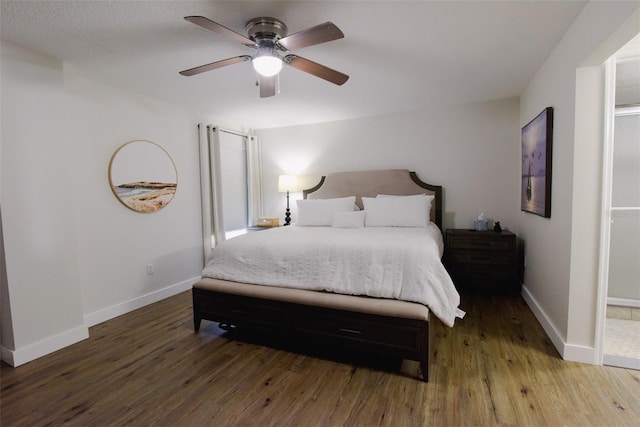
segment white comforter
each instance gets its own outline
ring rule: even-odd
[[[442,236],[435,223],[425,228],[377,227],[347,229],[327,227],[308,227],[290,226],[249,233],[223,242],[214,249],[202,275],[206,277],[255,284],[329,291],[337,293],[397,299],[421,303],[428,306],[432,312],[448,326],[453,326],[455,318],[464,316],[464,312],[458,309],[460,299],[452,281],[441,262],[442,248]]]

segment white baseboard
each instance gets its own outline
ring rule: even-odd
[[[84,316],[84,325],[15,350],[0,346],[1,359],[12,366],[16,367],[81,341],[89,337],[89,327],[137,309],[187,290],[191,288],[192,284],[201,278],[196,277],[127,301],[112,306]]]
[[[611,366],[624,368],[629,369],[640,370],[640,359],[635,359],[621,356],[607,355],[603,355],[603,364]]]
[[[525,301],[528,305],[550,339],[554,346],[558,351],[564,360],[593,364],[598,364],[596,356],[595,348],[569,344],[553,323],[527,288],[526,286],[522,286],[522,295]]]
[[[2,355],[2,360],[14,367],[16,367],[46,355],[83,340],[89,337],[87,326],[81,326],[23,347],[13,350],[2,347],[1,351]]]
[[[564,350],[563,359],[576,362],[591,364],[600,365],[597,359],[596,354],[596,350],[594,347],[590,347],[566,343]]]
[[[566,338],[560,333],[554,324],[527,288],[526,286],[522,286],[522,295],[524,299],[541,325],[553,344],[564,360],[572,361],[591,364],[599,364],[597,360],[595,348],[570,344],[566,342]]]
[[[559,332],[553,323],[546,314],[544,310],[540,306],[537,301],[529,291],[526,286],[522,286],[522,295],[525,301],[528,305],[555,347],[562,356],[564,354],[565,340]]]
[[[199,275],[198,277],[190,279],[141,296],[88,314],[84,316],[84,323],[87,328],[127,313],[164,299],[190,289],[195,282],[200,279]]]
[[[13,355],[13,350],[11,350],[3,346],[0,346],[0,348],[1,360],[10,365],[11,366],[15,366],[15,363]]]
[[[522,291],[522,295],[537,319],[564,360],[590,364],[594,364],[599,365],[596,348],[572,344],[566,342],[566,338],[561,334],[529,291],[524,285]]]
[[[607,304],[610,305],[616,306],[636,308],[640,308],[640,300],[638,299],[622,298],[612,297],[608,297],[607,300]]]

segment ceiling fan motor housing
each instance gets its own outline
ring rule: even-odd
[[[285,24],[277,19],[269,17],[258,17],[247,22],[246,29],[250,39],[254,40],[259,46],[263,46],[263,44],[271,44],[274,48],[277,41],[287,35],[287,28]]]

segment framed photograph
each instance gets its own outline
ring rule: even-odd
[[[551,217],[551,193],[552,159],[553,113],[553,107],[547,107],[535,118],[522,128],[522,155],[521,210],[547,218]]]

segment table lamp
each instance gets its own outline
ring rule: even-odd
[[[286,197],[287,201],[284,226],[290,225],[291,220],[289,204],[289,191],[297,191],[297,177],[294,175],[280,175],[278,183],[278,192],[286,192]]]

